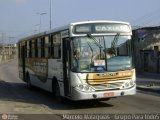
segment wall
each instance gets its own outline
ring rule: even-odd
[[[132,36],[133,41],[133,45],[135,66],[138,73],[147,72],[156,73],[160,73],[159,69],[160,63],[160,27],[146,27],[148,28],[143,28],[135,30],[133,30],[133,38]]]

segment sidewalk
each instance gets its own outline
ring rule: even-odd
[[[143,72],[145,73],[139,74],[137,76],[137,82],[136,80],[137,85],[137,89],[145,91],[155,92],[160,93],[160,74],[151,73]]]

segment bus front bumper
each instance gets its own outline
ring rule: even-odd
[[[72,97],[71,99],[76,101],[79,100],[89,100],[93,99],[91,100],[98,99],[104,99],[117,97],[121,96],[132,95],[136,94],[136,85],[132,86],[131,88],[122,90],[117,90],[101,91],[97,91],[89,93],[80,91],[76,89],[73,88],[72,91]]]

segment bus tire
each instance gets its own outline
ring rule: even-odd
[[[32,89],[32,85],[30,79],[29,73],[27,71],[26,77],[27,87],[28,89]]]
[[[57,81],[53,83],[53,94],[56,100],[56,101],[61,102],[63,101],[61,96],[60,93],[60,88],[58,82]]]

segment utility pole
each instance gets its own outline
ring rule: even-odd
[[[14,39],[16,37],[8,37],[9,43],[11,44],[8,44],[9,49],[8,47],[9,51],[8,49],[9,55],[9,59],[10,59],[14,58],[11,56],[15,56],[13,54],[13,43],[11,42],[13,38]]]

